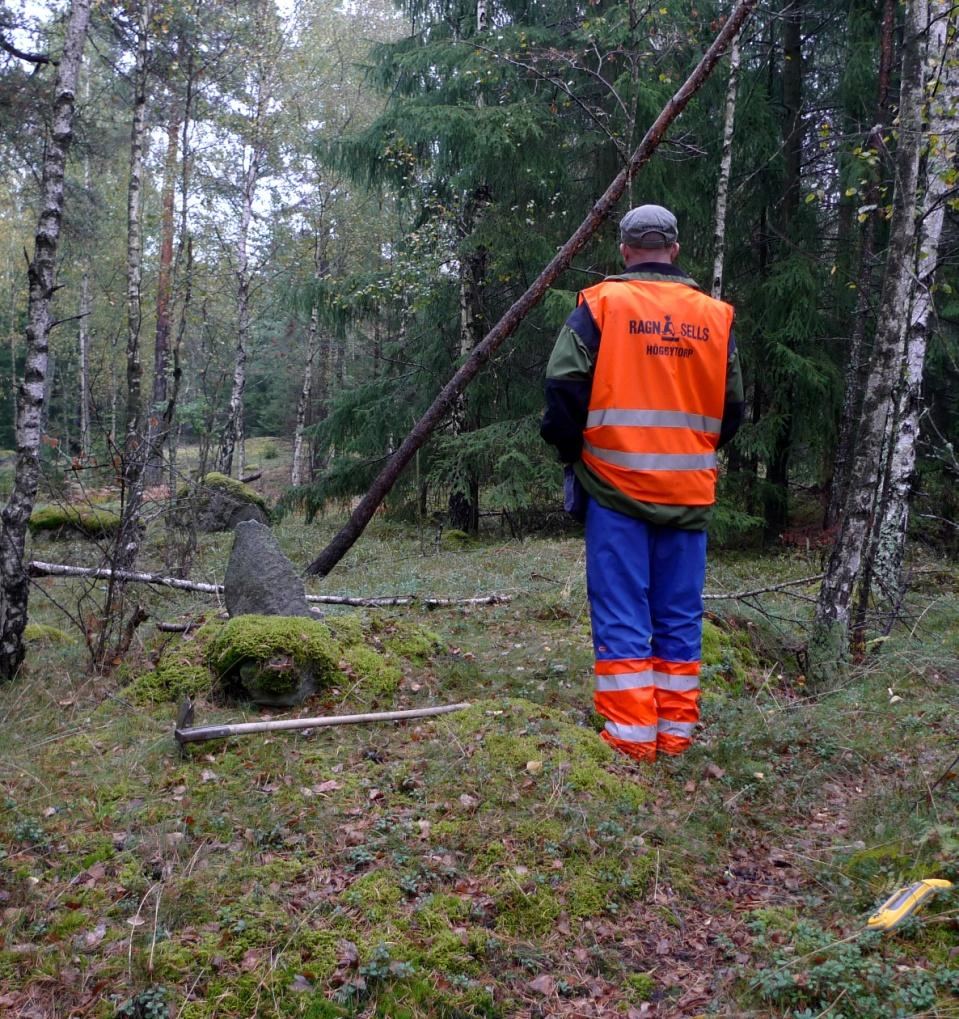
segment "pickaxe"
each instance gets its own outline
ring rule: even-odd
[[[187,743],[228,738],[232,736],[261,732],[288,730],[298,730],[337,725],[360,723],[394,721],[415,718],[435,716],[465,709],[471,706],[468,701],[450,705],[375,713],[300,718],[192,727],[194,716],[194,705],[191,699],[185,699],[181,704],[175,725],[174,736],[182,751]]]

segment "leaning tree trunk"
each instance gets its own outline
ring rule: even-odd
[[[353,512],[349,520],[308,568],[308,574],[327,575],[359,537],[398,477],[449,411],[458,396],[526,316],[542,299],[549,286],[568,268],[572,260],[602,225],[625,191],[629,180],[649,161],[669,127],[704,83],[756,4],[756,0],[742,0],[690,75],[653,122],[626,166],[615,178],[582,223],[528,288],[486,335],[467,360],[453,376],[393,454]]]
[[[955,110],[959,104],[959,62],[956,51],[957,12],[949,0],[933,0],[930,6],[929,54],[926,60],[930,79],[936,84],[929,100],[927,119],[929,148],[925,172],[926,185],[909,322],[904,341],[902,374],[884,500],[875,551],[873,577],[881,593],[896,607],[902,598],[901,572],[909,517],[909,503],[915,467],[921,405],[921,386],[933,307],[933,291],[948,194],[955,188],[948,182],[956,164]]]
[[[29,581],[23,567],[27,524],[34,507],[40,474],[39,456],[44,389],[46,383],[51,300],[55,289],[55,273],[64,204],[64,173],[72,135],[77,82],[92,0],[72,0],[52,101],[50,133],[43,160],[40,194],[40,205],[34,253],[28,269],[29,290],[26,335],[26,361],[23,379],[18,391],[16,428],[17,460],[13,491],[2,513],[0,529],[0,679],[12,679],[24,659],[23,631],[27,621]]]
[[[714,261],[711,288],[711,295],[717,299],[721,297],[724,271],[725,239],[728,199],[731,174],[732,154],[740,63],[740,35],[732,41],[730,52],[730,67],[725,104],[722,149],[714,221]]]
[[[818,681],[836,680],[844,674],[849,651],[850,609],[876,507],[884,442],[895,407],[894,400],[901,359],[900,351],[914,260],[919,157],[923,139],[921,118],[924,75],[920,51],[921,37],[928,27],[928,0],[910,0],[906,8],[899,114],[899,139],[895,162],[896,184],[885,277],[870,368],[858,431],[850,487],[840,527],[821,588],[809,650],[811,675]]]
[[[142,204],[144,153],[146,134],[146,103],[148,36],[152,4],[145,0],[140,10],[136,61],[134,71],[134,104],[131,133],[127,213],[127,353],[126,363],[127,391],[125,433],[123,453],[121,521],[110,557],[115,570],[129,570],[136,561],[140,545],[139,514],[142,501],[144,477],[149,447],[144,420],[142,390],[142,367],[139,341],[142,322]],[[97,664],[102,666],[110,649],[110,642],[122,625],[123,605],[123,583],[112,580],[108,586],[103,613],[103,622],[94,654]]]
[[[848,492],[852,455],[868,364],[865,347],[867,327],[873,308],[877,234],[883,213],[879,180],[874,177],[866,191],[863,203],[867,210],[860,246],[858,270],[856,280],[857,294],[856,307],[845,364],[844,398],[841,413],[829,498],[823,521],[824,529],[831,529],[838,522]],[[867,147],[878,155],[882,150],[882,126],[887,116],[892,63],[896,0],[884,0],[877,85],[876,124],[870,133]]]

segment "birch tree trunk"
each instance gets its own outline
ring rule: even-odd
[[[242,205],[236,250],[237,310],[237,336],[232,387],[227,419],[223,432],[217,460],[217,470],[231,476],[235,465],[237,477],[243,476],[245,461],[244,424],[244,396],[246,380],[247,347],[250,321],[250,301],[251,279],[249,269],[248,241],[254,200],[259,173],[260,151],[254,147],[244,178],[242,193]]]
[[[311,399],[314,368],[317,354],[318,320],[318,310],[315,303],[312,308],[308,330],[306,357],[302,387],[298,401],[294,439],[291,473],[291,485],[297,487],[303,484],[304,445],[307,414]]]
[[[161,230],[156,300],[156,316],[154,346],[154,369],[149,434],[149,460],[147,470],[147,484],[158,484],[162,475],[163,449],[167,438],[162,415],[167,398],[170,351],[173,252],[174,242],[174,205],[179,141],[180,119],[178,112],[171,111],[167,129],[167,144],[161,200]]]
[[[88,266],[85,266],[81,281],[81,289],[78,330],[79,380],[79,437],[81,453],[84,459],[90,458],[91,450],[90,401],[90,384],[89,361],[90,335],[89,323],[92,307]]]
[[[255,66],[253,72],[253,108],[249,120],[249,141],[244,144],[244,155],[249,154],[241,185],[239,226],[236,246],[237,316],[234,372],[228,412],[216,460],[217,470],[229,475],[243,476],[245,465],[244,419],[244,398],[251,309],[252,274],[249,265],[249,235],[257,189],[266,161],[270,141],[269,110],[274,97],[276,68],[282,60],[283,41],[269,17],[273,5],[257,0],[255,15],[258,31],[257,50],[253,56]]]
[[[140,535],[138,517],[142,501],[144,478],[149,449],[143,412],[141,352],[139,343],[142,321],[142,205],[144,150],[146,139],[147,71],[148,38],[152,4],[149,0],[143,0],[138,19],[137,50],[134,71],[134,105],[131,129],[129,178],[127,200],[127,338],[126,361],[127,396],[123,458],[121,523],[110,555],[114,570],[129,570],[135,562],[139,551]],[[111,642],[122,622],[124,588],[122,582],[112,579],[108,585],[103,612],[103,621],[94,653],[98,666],[105,662]]]
[[[169,449],[167,464],[171,504],[176,498],[176,443],[174,439],[174,421],[182,377],[182,348],[192,301],[192,284],[193,260],[192,239],[189,233],[189,207],[191,155],[190,146],[190,127],[196,77],[194,48],[190,44],[187,48],[186,69],[185,73],[186,87],[181,123],[180,164],[180,200],[178,236],[172,276],[175,286],[182,286],[178,312],[179,321],[171,353],[172,367],[162,415],[162,427]],[[167,519],[172,522],[172,512]]]
[[[91,450],[90,415],[90,375],[89,366],[91,301],[89,272],[90,264],[89,256],[84,256],[80,300],[78,330],[79,418],[79,439],[81,454],[84,459],[90,458]],[[89,194],[91,186],[91,179],[89,155],[85,153],[83,167],[84,191]],[[84,83],[84,100],[89,102],[89,80]]]
[[[903,365],[881,521],[878,529],[873,574],[880,592],[896,606],[901,599],[901,573],[909,516],[909,502],[915,468],[921,406],[921,385],[933,309],[933,293],[947,198],[953,187],[947,182],[955,167],[957,151],[955,128],[959,98],[959,55],[956,51],[957,11],[949,0],[934,0],[930,5],[929,53],[927,58],[928,76],[933,84],[927,111],[928,149],[922,223],[916,258],[917,268],[913,281],[909,320],[903,347]]]
[[[488,252],[484,246],[477,246],[466,253],[460,252],[459,302],[460,306],[460,342],[459,357],[462,362],[472,353],[484,334],[482,311],[482,291],[485,281]],[[448,516],[452,528],[472,533],[478,530],[479,511],[477,475],[459,458],[451,478],[452,488],[448,502]],[[466,247],[482,220],[485,209],[491,199],[487,183],[482,183],[467,196],[464,206],[461,231],[461,247]],[[468,409],[465,391],[458,395],[451,410],[449,430],[452,436],[458,437],[470,430],[467,419]],[[488,0],[477,0],[475,35],[479,35],[488,29]],[[481,110],[484,105],[483,94],[478,92],[475,106]]]
[[[724,269],[725,234],[729,188],[731,176],[732,150],[735,120],[740,62],[740,36],[736,36],[730,47],[730,71],[728,80],[724,114],[723,139],[716,203],[714,238],[714,262],[710,295],[717,299],[721,297]]]
[[[51,300],[54,292],[56,263],[64,205],[64,178],[66,161],[72,139],[74,112],[78,77],[92,0],[72,0],[51,105],[51,129],[43,161],[40,194],[40,208],[33,256],[28,269],[29,290],[26,335],[26,361],[23,380],[18,390],[16,430],[17,458],[13,491],[2,513],[0,528],[0,679],[13,679],[24,658],[23,631],[27,621],[29,582],[23,566],[27,524],[34,507],[40,474],[39,456],[43,394],[46,383]]]
[[[821,588],[809,650],[811,675],[819,682],[842,678],[848,658],[850,609],[877,503],[884,441],[895,409],[895,396],[901,360],[901,337],[904,329],[914,260],[919,157],[922,144],[922,108],[924,69],[920,49],[928,24],[928,0],[908,0],[905,17],[899,115],[899,139],[895,162],[896,180],[888,255],[876,334],[858,431],[850,486],[839,531]]]
[[[460,361],[467,359],[484,335],[482,291],[485,281],[489,251],[482,245],[460,256]],[[450,524],[455,529],[474,533],[478,527],[478,485],[475,472],[459,461],[453,475],[453,490],[449,496],[448,509]],[[463,217],[463,241],[467,244],[479,225],[490,197],[488,188],[482,184],[468,197]],[[471,430],[467,418],[468,409],[465,393],[460,393],[451,410],[449,432],[455,438]]]
[[[129,568],[135,560],[139,544],[136,540],[136,519],[142,495],[142,484],[147,452],[143,410],[141,353],[139,344],[142,321],[142,205],[144,150],[146,139],[147,72],[148,36],[152,5],[150,0],[143,0],[138,25],[137,51],[134,75],[135,89],[131,136],[127,215],[127,390],[124,453],[124,511],[120,532],[128,541],[120,542],[118,568]]]
[[[865,340],[873,308],[877,233],[882,212],[879,180],[874,179],[866,190],[863,203],[867,210],[861,241],[856,279],[857,302],[845,365],[844,394],[829,499],[824,518],[824,529],[832,528],[839,520],[848,491],[852,458],[852,446],[855,438],[868,364]],[[878,154],[882,149],[882,124],[886,121],[893,55],[893,42],[895,23],[895,0],[884,0],[879,59],[876,110],[876,125],[871,131],[866,147]]]
[[[791,237],[799,214],[802,180],[804,124],[802,114],[804,81],[803,76],[802,39],[803,18],[806,0],[787,0],[782,13],[782,100],[784,109],[781,127],[784,169],[783,190],[778,227],[780,235],[779,258],[789,258],[787,238]],[[767,460],[763,503],[764,537],[775,542],[789,524],[789,475],[792,446],[794,388],[791,380],[770,387],[767,396],[770,405],[768,411],[779,422]]]

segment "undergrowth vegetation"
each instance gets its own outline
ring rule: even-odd
[[[342,713],[469,701],[466,711],[407,723],[261,735],[193,746],[182,758],[171,736],[176,701],[194,695],[199,723],[255,718],[254,710],[214,695],[213,678],[233,665],[238,643],[202,596],[145,589],[151,620],[192,619],[201,625],[186,635],[139,630],[142,640],[114,677],[86,673],[82,639],[65,643],[44,627],[70,634],[73,624],[38,591],[27,668],[19,682],[0,691],[0,1011],[5,1015],[238,1019],[252,1016],[355,1017],[736,1016],[855,1019],[956,1015],[959,966],[958,896],[947,892],[892,934],[865,933],[865,917],[898,886],[921,877],[959,878],[959,788],[955,771],[958,574],[950,565],[923,565],[901,623],[868,649],[846,686],[809,690],[802,651],[809,603],[781,592],[740,600],[711,600],[704,639],[704,730],[688,755],[641,766],[615,754],[599,739],[591,704],[591,652],[580,540],[485,539],[447,549],[430,534],[382,522],[317,591],[357,595],[511,596],[511,602],[464,608],[329,609],[320,624],[328,680],[302,713]],[[816,572],[809,555],[715,555],[706,589],[714,595],[771,586]],[[308,527],[290,517],[275,529],[283,549],[297,562],[323,543],[327,521]],[[202,576],[223,576],[230,535],[201,537]],[[44,588],[68,605],[73,581],[44,581]]]

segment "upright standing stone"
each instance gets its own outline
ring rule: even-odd
[[[296,569],[280,550],[277,540],[268,527],[256,521],[251,520],[237,523],[234,541],[224,580],[224,591],[227,610],[231,617],[248,614],[311,617],[311,613],[306,599],[303,581]]]

